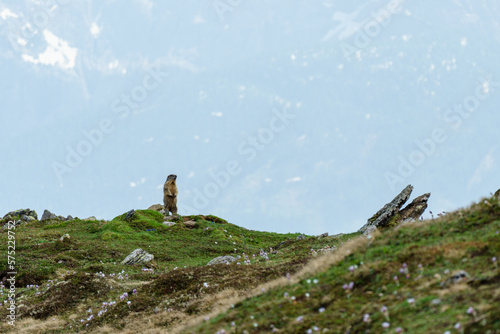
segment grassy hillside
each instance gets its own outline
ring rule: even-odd
[[[337,252],[318,260],[289,281],[276,283],[275,287],[253,297],[236,303],[225,312],[206,320],[184,332],[207,333],[313,333],[317,332],[340,333],[463,333],[500,333],[500,271],[497,264],[500,253],[500,205],[497,197],[492,197],[470,207],[429,221],[422,221],[377,235],[369,239],[356,239]],[[470,276],[455,281],[449,278],[462,269]]]
[[[109,331],[127,330],[139,319],[154,319],[150,327],[167,332],[187,319],[211,310],[218,301],[207,297],[223,292],[232,297],[244,296],[256,286],[274,279],[295,273],[312,257],[311,249],[319,250],[325,247],[339,246],[351,236],[347,235],[336,238],[307,237],[303,240],[297,240],[298,234],[280,234],[248,230],[213,216],[201,216],[181,217],[173,227],[164,226],[162,214],[151,210],[139,210],[131,220],[126,220],[124,214],[110,221],[86,221],[82,220],[31,222],[15,228],[16,254],[16,300],[18,307],[18,316],[15,329],[2,321],[0,331],[36,333],[40,332]],[[155,259],[146,265],[120,265],[121,261],[135,248],[141,248],[154,255]],[[242,256],[237,264],[205,266],[211,259],[223,255]],[[0,308],[0,319],[6,319],[8,288],[2,286],[0,300],[4,306]],[[0,252],[7,255],[7,231],[2,230]],[[183,220],[196,220],[196,225],[188,229]],[[7,256],[1,256],[1,268],[7,268]],[[58,238],[68,233],[71,239],[61,242]],[[0,279],[9,277],[5,269],[0,275]]]
[[[356,234],[325,237],[306,236],[298,239],[299,234],[282,234],[253,231],[234,225],[214,216],[181,217],[173,227],[162,225],[163,215],[151,210],[137,211],[132,219],[126,220],[124,214],[110,221],[67,221],[31,222],[16,228],[16,297],[18,316],[15,329],[2,320],[0,332],[25,333],[268,333],[446,333],[500,333],[500,272],[497,259],[500,255],[500,205],[498,197],[493,196],[464,209],[427,221],[420,221],[384,231],[367,238]],[[120,265],[121,261],[135,248],[142,248],[155,256],[154,261],[146,265]],[[241,256],[237,263],[206,266],[207,261],[221,255]],[[0,318],[6,319],[7,288],[2,286]],[[7,231],[3,230],[0,251],[7,255]],[[196,220],[195,227],[185,226],[184,220]],[[71,238],[62,242],[58,238],[67,233]],[[5,269],[8,259],[3,256],[0,263]],[[0,278],[7,277],[4,270]]]

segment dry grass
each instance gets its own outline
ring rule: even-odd
[[[289,285],[296,284],[305,277],[313,275],[324,270],[329,267],[337,264],[348,256],[364,248],[368,244],[381,233],[375,232],[370,239],[363,236],[359,236],[354,238],[343,245],[335,252],[322,255],[310,261],[298,272],[289,278],[283,277],[274,280],[260,285],[251,291],[240,296],[225,299],[221,298],[217,295],[206,297],[210,299],[213,298],[221,301],[213,310],[212,312],[188,319],[177,326],[171,329],[173,334],[184,332],[204,322],[207,317],[212,318],[219,314],[227,311],[237,303],[249,298],[255,297],[269,290]]]

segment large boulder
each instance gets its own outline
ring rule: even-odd
[[[430,192],[416,198],[402,210],[401,209],[409,198],[414,186],[408,185],[390,202],[388,203],[368,220],[366,224],[358,231],[366,236],[369,235],[379,228],[384,228],[390,226],[397,226],[402,223],[418,219],[423,213],[427,207],[427,202],[430,196]]]
[[[154,259],[154,255],[150,254],[143,250],[139,248],[131,252],[121,263],[122,264],[126,264],[130,265],[146,263],[151,261]]]

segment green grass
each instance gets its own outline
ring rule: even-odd
[[[117,301],[117,305],[109,309],[104,316],[94,318],[85,329],[106,325],[119,329],[123,327],[130,313],[143,312],[151,314],[155,308],[162,310],[172,307],[189,315],[204,312],[207,307],[202,305],[196,306],[196,301],[208,295],[229,289],[245,291],[260,284],[299,270],[311,257],[309,249],[337,245],[347,238],[309,238],[297,242],[298,233],[282,234],[249,230],[227,222],[215,216],[191,216],[178,218],[175,225],[170,227],[163,225],[163,214],[150,210],[139,210],[130,220],[125,219],[126,213],[108,221],[85,221],[77,219],[65,222],[54,221],[29,223],[16,228],[16,293],[24,306],[19,309],[21,319],[30,316],[41,321],[57,316],[65,323],[58,331],[68,331],[71,325],[72,329],[84,327],[77,320],[88,318],[87,309],[100,310],[103,302]],[[119,264],[135,248],[141,248],[154,255],[154,261],[144,265],[129,266]],[[250,264],[245,265],[242,258],[239,265],[205,266],[212,259],[220,255],[249,256]],[[126,291],[134,302],[131,306],[118,298]],[[182,222],[189,219],[196,221],[195,228],[187,228]],[[261,249],[270,254],[267,261],[259,255]],[[7,257],[2,257],[0,262],[2,269],[7,267]],[[211,287],[199,292],[201,280]],[[62,242],[58,239],[65,234],[70,234],[70,239]],[[0,251],[6,254],[7,242],[2,242]],[[0,318],[7,314],[6,309],[0,307]],[[276,254],[271,253],[270,248],[280,246]],[[27,288],[28,285],[39,285],[39,289]],[[1,231],[3,238],[7,238],[7,231]],[[7,270],[3,270],[0,277],[6,277]],[[2,302],[8,297],[5,289]],[[137,295],[132,294],[133,288],[138,291]],[[170,302],[164,302],[167,295]]]
[[[368,240],[356,233],[334,237],[320,238],[308,236],[302,240],[297,240],[298,234],[281,234],[248,230],[213,216],[179,217],[171,228],[163,225],[163,216],[155,211],[140,210],[128,221],[123,214],[110,221],[33,222],[16,228],[16,301],[20,306],[15,330],[4,322],[0,323],[0,332],[24,330],[28,333],[105,332],[137,333],[146,328],[165,332],[214,333],[223,330],[227,333],[297,333],[318,332],[341,333],[395,333],[398,326],[405,333],[500,333],[500,271],[491,258],[500,258],[500,206],[497,198],[491,197],[463,210],[447,214],[431,221],[422,221],[398,228],[387,229]],[[141,248],[154,255],[155,259],[147,265],[127,266],[119,264],[135,248]],[[240,255],[239,263],[206,266],[208,261],[220,255]],[[466,270],[471,278],[459,284],[447,284],[449,277],[458,270]],[[315,257],[323,247],[333,247],[337,249],[324,256]],[[183,222],[189,219],[197,222],[194,228],[187,228]],[[58,238],[67,233],[72,237],[62,243]],[[0,318],[7,317],[7,308],[1,307]],[[7,242],[2,242],[0,249],[6,255]],[[4,256],[0,261],[4,269],[8,263]],[[387,330],[381,325],[385,322],[391,323]],[[1,301],[8,299],[5,288]],[[2,238],[7,239],[7,231],[1,231]],[[259,254],[261,250],[267,253],[267,259]],[[365,314],[369,314],[369,321],[362,321]],[[209,320],[202,320],[214,311]],[[458,323],[462,327],[458,330],[453,327]],[[466,313],[470,306],[473,314]],[[0,276],[6,277],[6,269]]]
[[[491,259],[500,255],[500,205],[495,197],[473,205],[470,209],[450,214],[434,221],[419,223],[383,233],[372,242],[365,243],[353,253],[339,260],[337,264],[329,267],[317,274],[306,275],[297,283],[276,288],[255,297],[241,301],[228,311],[185,331],[188,333],[214,333],[223,329],[228,333],[269,333],[274,329],[282,333],[306,333],[309,329],[313,332],[326,330],[331,333],[395,333],[398,326],[404,333],[442,333],[448,330],[452,333],[463,333],[454,327],[458,322],[465,333],[500,333],[500,272]],[[461,284],[441,286],[456,270],[465,270],[471,276],[470,280]],[[342,287],[353,281],[352,291]],[[473,314],[466,313],[470,306],[475,310]],[[386,321],[391,325],[386,329],[381,325]],[[369,321],[363,321],[364,314],[369,314]],[[383,305],[387,308],[387,313],[380,312]]]

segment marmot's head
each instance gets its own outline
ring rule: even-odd
[[[176,175],[172,174],[168,176],[166,181],[173,180],[175,181],[177,177]]]

